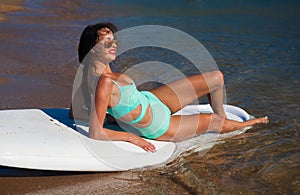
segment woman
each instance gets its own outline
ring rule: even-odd
[[[133,81],[128,75],[112,72],[109,65],[116,57],[116,51],[118,43],[114,38],[114,34],[116,30],[115,26],[110,23],[100,23],[86,27],[81,36],[78,50],[80,63],[84,64],[83,73],[83,82],[74,97],[71,109],[71,116],[76,118],[75,113],[80,118],[89,118],[89,136],[94,139],[103,140],[118,140],[127,141],[136,145],[147,151],[155,152],[155,146],[141,137],[145,137],[149,139],[168,141],[179,141],[190,138],[205,132],[209,129],[219,131],[222,133],[236,130],[259,123],[269,123],[267,118],[259,118],[241,122],[226,119],[226,115],[223,106],[223,74],[219,71],[215,71],[188,77],[148,91],[138,91]],[[214,113],[210,114],[198,114],[186,116],[171,115],[203,95],[207,95]],[[107,111],[111,115],[118,121],[133,128],[136,133],[111,130],[103,127]]]

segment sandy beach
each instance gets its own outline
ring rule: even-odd
[[[73,174],[62,176],[50,176],[28,177],[0,177],[1,194],[179,194],[189,194],[189,190],[185,189],[169,180],[166,179],[155,174],[152,175],[146,174],[142,171],[127,171],[129,172],[106,173],[99,173]]]

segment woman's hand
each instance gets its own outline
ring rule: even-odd
[[[145,151],[150,152],[155,152],[156,150],[155,146],[151,143],[138,136],[131,134],[129,134],[129,142],[138,146],[144,149]]]

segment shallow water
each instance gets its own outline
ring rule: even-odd
[[[85,25],[103,20],[113,22],[121,29],[140,25],[153,24],[170,26],[188,33],[200,41],[212,55],[225,76],[225,80],[227,103],[242,107],[254,116],[268,116],[271,121],[269,125],[258,126],[241,135],[227,139],[225,143],[216,145],[204,155],[195,153],[177,159],[165,167],[149,171],[131,172],[132,175],[138,174],[143,176],[143,180],[137,179],[139,183],[151,183],[152,187],[143,191],[160,193],[173,191],[160,186],[162,181],[172,186],[180,186],[185,193],[239,193],[296,194],[300,192],[300,156],[299,127],[300,63],[299,11],[300,5],[297,1],[225,1],[199,1],[195,0],[157,1],[132,1],[128,5],[118,0],[101,3],[97,1],[31,1],[25,3],[26,10],[11,14],[6,22],[0,24],[1,34],[1,69],[0,78],[8,81],[0,83],[2,93],[1,108],[48,107],[59,107],[68,106],[72,79],[77,66],[76,57],[77,40]],[[113,68],[123,71],[140,62],[154,60],[167,62],[187,74],[194,74],[193,66],[185,59],[169,51],[152,48],[145,48],[138,51],[131,51],[118,59],[119,65],[113,64]],[[35,90],[44,98],[34,97],[21,90],[15,91],[9,90],[17,85],[31,87],[34,82],[39,83]],[[48,98],[44,85],[60,90],[64,97]],[[142,184],[136,188],[143,192]],[[38,101],[31,100],[37,98]]]

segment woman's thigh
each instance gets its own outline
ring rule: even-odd
[[[210,114],[197,114],[193,115],[179,115],[171,116],[170,125],[166,133],[157,139],[157,140],[170,141],[180,141],[191,138],[202,133],[205,133],[209,127],[211,120],[212,115]]]
[[[214,71],[216,72],[211,72],[192,76],[175,81],[159,87],[150,91],[157,96],[162,102],[168,106],[172,113],[176,112],[185,106],[191,103],[198,98],[208,94],[212,90],[214,85],[218,82],[215,78],[219,71]]]

